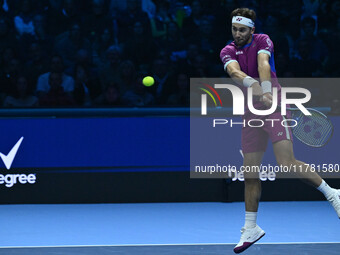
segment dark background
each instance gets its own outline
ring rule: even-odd
[[[221,77],[225,76],[219,56],[220,50],[232,40],[230,28],[230,12],[237,7],[253,8],[257,13],[256,33],[268,33],[274,44],[276,68],[278,77],[339,77],[339,52],[337,44],[340,38],[340,1],[319,1],[309,0],[305,1],[263,0],[258,1],[244,0],[214,0],[210,1],[188,0],[39,0],[2,0],[0,4],[0,105],[5,107],[102,107],[189,106],[189,77]],[[340,93],[338,87],[331,91],[332,98],[323,97],[321,86],[311,88],[313,95],[313,106],[326,106],[334,108],[334,112],[338,113]],[[141,79],[148,74],[155,78],[155,85],[149,88],[142,86]],[[54,91],[50,89],[45,74],[50,72],[57,73]]]

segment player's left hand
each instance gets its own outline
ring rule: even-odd
[[[261,98],[260,99],[261,102],[268,107],[271,107],[272,103],[272,94],[270,92],[266,92],[268,93],[263,94]]]

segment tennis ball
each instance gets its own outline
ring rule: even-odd
[[[143,84],[148,87],[152,86],[154,83],[154,78],[150,76],[147,76],[143,78]]]

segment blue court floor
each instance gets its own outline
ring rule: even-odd
[[[233,254],[232,249],[239,239],[240,235],[240,229],[244,222],[244,203],[156,203],[154,204],[95,204],[63,205],[0,205],[0,254],[130,254]],[[255,245],[242,254],[310,254],[340,254],[340,221],[335,212],[328,202],[262,202],[259,209],[258,224],[266,231],[266,235]]]

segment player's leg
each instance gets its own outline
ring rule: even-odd
[[[261,182],[259,178],[259,174],[257,170],[256,166],[260,167],[264,153],[262,150],[261,152],[257,152],[247,153],[244,154],[244,158],[243,165],[245,170],[244,173],[245,182],[244,180],[245,190],[245,206],[246,212],[257,212],[258,210],[259,201],[261,196]]]
[[[310,170],[304,162],[295,159],[293,151],[293,145],[292,141],[288,140],[283,140],[277,142],[273,144],[273,148],[274,152],[278,165],[287,166],[289,167],[292,166],[291,169],[295,169],[296,171],[292,177],[296,176],[295,175],[303,181],[315,187],[319,187],[322,181],[322,179],[317,173]]]
[[[239,242],[234,248],[234,252],[238,253],[242,252],[248,248],[262,237],[264,236],[265,232],[256,224],[257,214],[261,192],[261,184],[259,179],[258,168],[260,166],[268,141],[268,136],[262,129],[258,128],[246,127],[242,129],[242,148],[244,155],[244,160],[243,165],[244,169],[245,185],[245,223],[241,230],[242,235]]]
[[[322,180],[318,174],[310,171],[304,163],[295,159],[293,151],[293,136],[290,128],[282,125],[282,121],[286,118],[279,112],[275,112],[270,115],[270,119],[274,119],[279,120],[273,123],[267,122],[265,124],[264,129],[268,134],[273,144],[274,153],[277,161],[279,165],[286,166],[291,169],[292,173],[278,173],[280,174],[291,175],[292,178],[295,177],[294,170],[299,173],[299,176],[302,180],[315,187],[319,187],[322,181]],[[290,115],[288,111],[288,118],[290,118]]]
[[[245,182],[244,180],[245,190],[245,222],[244,226],[241,230],[242,235],[239,243],[235,246],[234,251],[236,253],[242,252],[248,248],[262,237],[264,236],[265,232],[256,224],[257,214],[260,199],[261,195],[261,184],[257,167],[261,164],[264,152],[263,151],[259,152],[245,153],[244,156],[244,161],[243,165],[245,170],[244,172]]]
[[[297,177],[321,191],[334,208],[339,218],[340,218],[340,191],[332,188],[315,172],[310,170],[309,166],[303,162],[295,159],[293,151],[293,145],[291,141],[287,140],[283,140],[277,142],[273,144],[274,154],[275,152],[276,159],[279,165],[288,166],[294,166],[298,170],[296,173]]]

